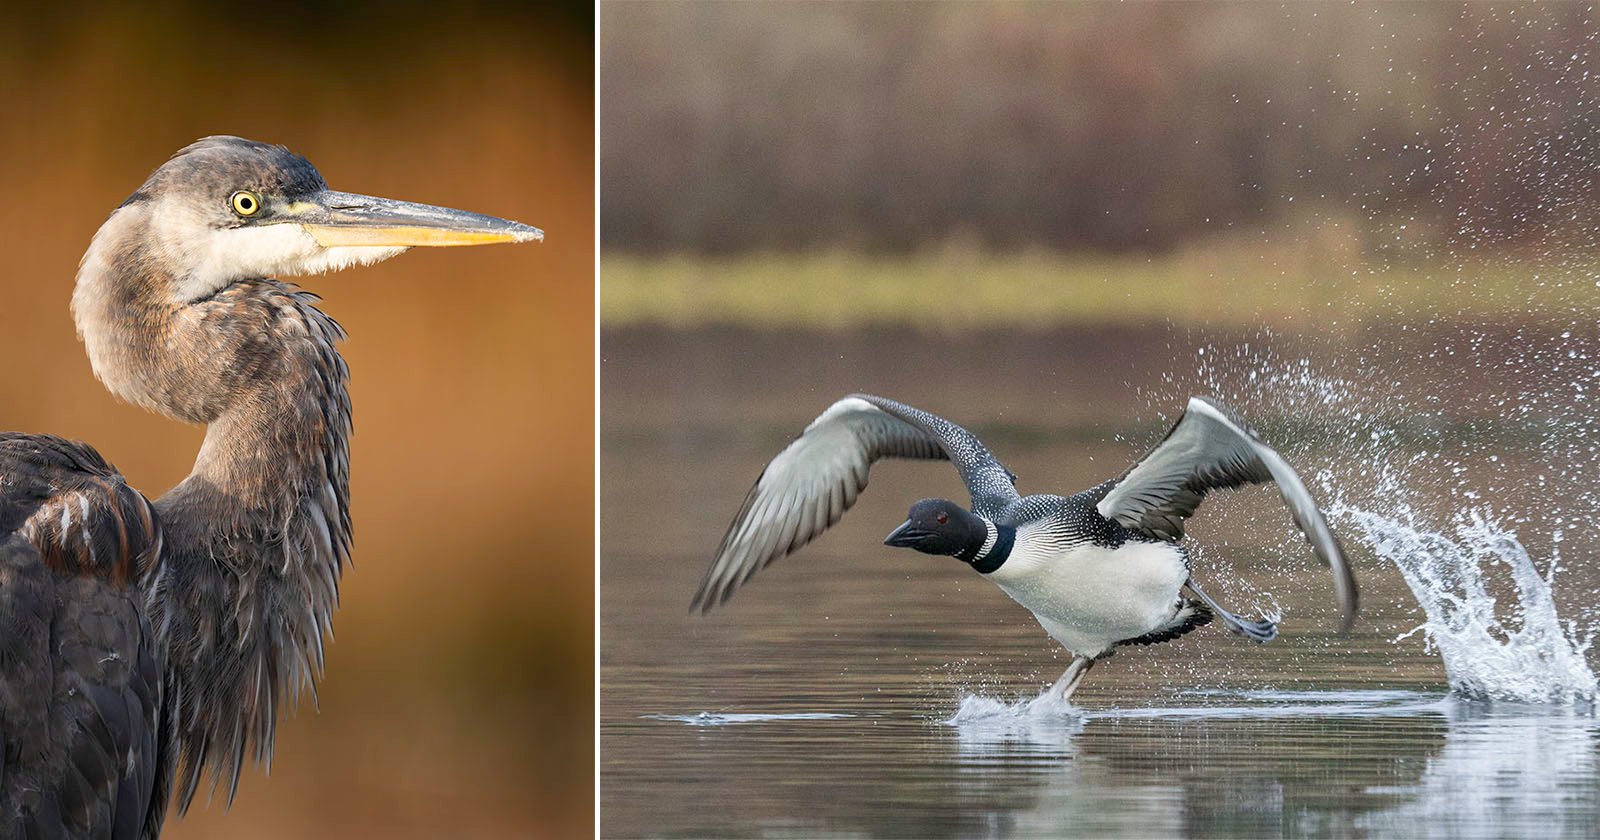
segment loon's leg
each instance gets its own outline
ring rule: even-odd
[[[1230,630],[1259,643],[1271,642],[1277,635],[1276,622],[1280,616],[1275,615],[1267,616],[1255,621],[1247,620],[1223,608],[1214,600],[1200,589],[1191,578],[1185,584]]]
[[[1063,674],[1046,694],[1054,694],[1060,702],[1066,703],[1074,692],[1084,676],[1094,664],[1094,659],[1082,656],[1075,656]]]

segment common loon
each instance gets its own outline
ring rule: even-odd
[[[971,494],[971,510],[944,499],[925,499],[913,505],[906,521],[887,536],[885,544],[961,559],[1033,613],[1046,632],[1074,655],[1052,691],[1065,702],[1094,663],[1122,645],[1146,645],[1172,640],[1217,618],[1233,631],[1260,643],[1276,638],[1276,614],[1249,621],[1224,609],[1193,582],[1187,550],[1181,545],[1184,523],[1209,491],[1274,481],[1317,558],[1331,569],[1345,632],[1357,614],[1357,588],[1341,547],[1309,491],[1294,470],[1235,415],[1210,398],[1193,397],[1164,440],[1122,476],[1071,496],[1018,494],[1014,476],[968,430],[928,412],[881,397],[855,393],[834,403],[773,459],[744,500],[694,598],[692,609],[703,613],[720,604],[764,566],[801,548],[839,520],[866,485],[871,464],[886,457],[952,461]]]

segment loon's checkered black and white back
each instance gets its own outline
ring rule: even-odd
[[[1069,496],[1038,494],[1023,497],[1000,513],[995,522],[1014,527],[1033,522],[1051,521],[1054,525],[1050,530],[1050,536],[1063,545],[1091,544],[1112,549],[1129,539],[1151,539],[1100,515],[1096,507],[1115,483],[1109,481]]]
[[[1196,396],[1162,442],[1119,478],[1071,496],[1017,494],[1014,477],[971,432],[936,415],[880,397],[857,394],[842,399],[830,407],[772,461],[746,497],[701,584],[692,606],[703,611],[723,602],[762,567],[803,547],[840,519],[866,485],[870,465],[886,457],[949,459],[957,467],[972,496],[972,512],[998,525],[1028,529],[1031,543],[1063,550],[1084,544],[1112,550],[1128,541],[1173,543],[1183,538],[1183,523],[1209,491],[1274,481],[1317,557],[1332,568],[1345,628],[1353,621],[1357,605],[1355,584],[1336,538],[1299,476],[1236,417],[1213,401]]]

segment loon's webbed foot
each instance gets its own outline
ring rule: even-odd
[[[1198,587],[1191,578],[1185,584],[1222,622],[1229,630],[1258,643],[1270,642],[1277,637],[1277,623],[1281,616],[1276,611],[1257,620],[1246,619],[1225,609]]]

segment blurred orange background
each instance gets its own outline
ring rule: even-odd
[[[451,206],[513,218],[545,229],[543,245],[418,251],[374,267],[300,280],[347,329],[356,432],[352,446],[355,567],[345,578],[318,709],[305,706],[280,726],[272,775],[250,770],[230,811],[201,793],[189,817],[168,822],[168,837],[573,836],[592,826],[593,216],[592,7],[534,8],[490,3],[438,6],[277,2],[260,18],[212,3],[151,8],[106,4],[0,14],[0,334],[8,362],[0,367],[0,428],[60,434],[92,443],[148,495],[156,497],[187,474],[203,432],[116,402],[94,379],[67,310],[78,259],[104,217],[171,153],[202,135],[228,133],[283,144],[311,159],[334,188]]]

